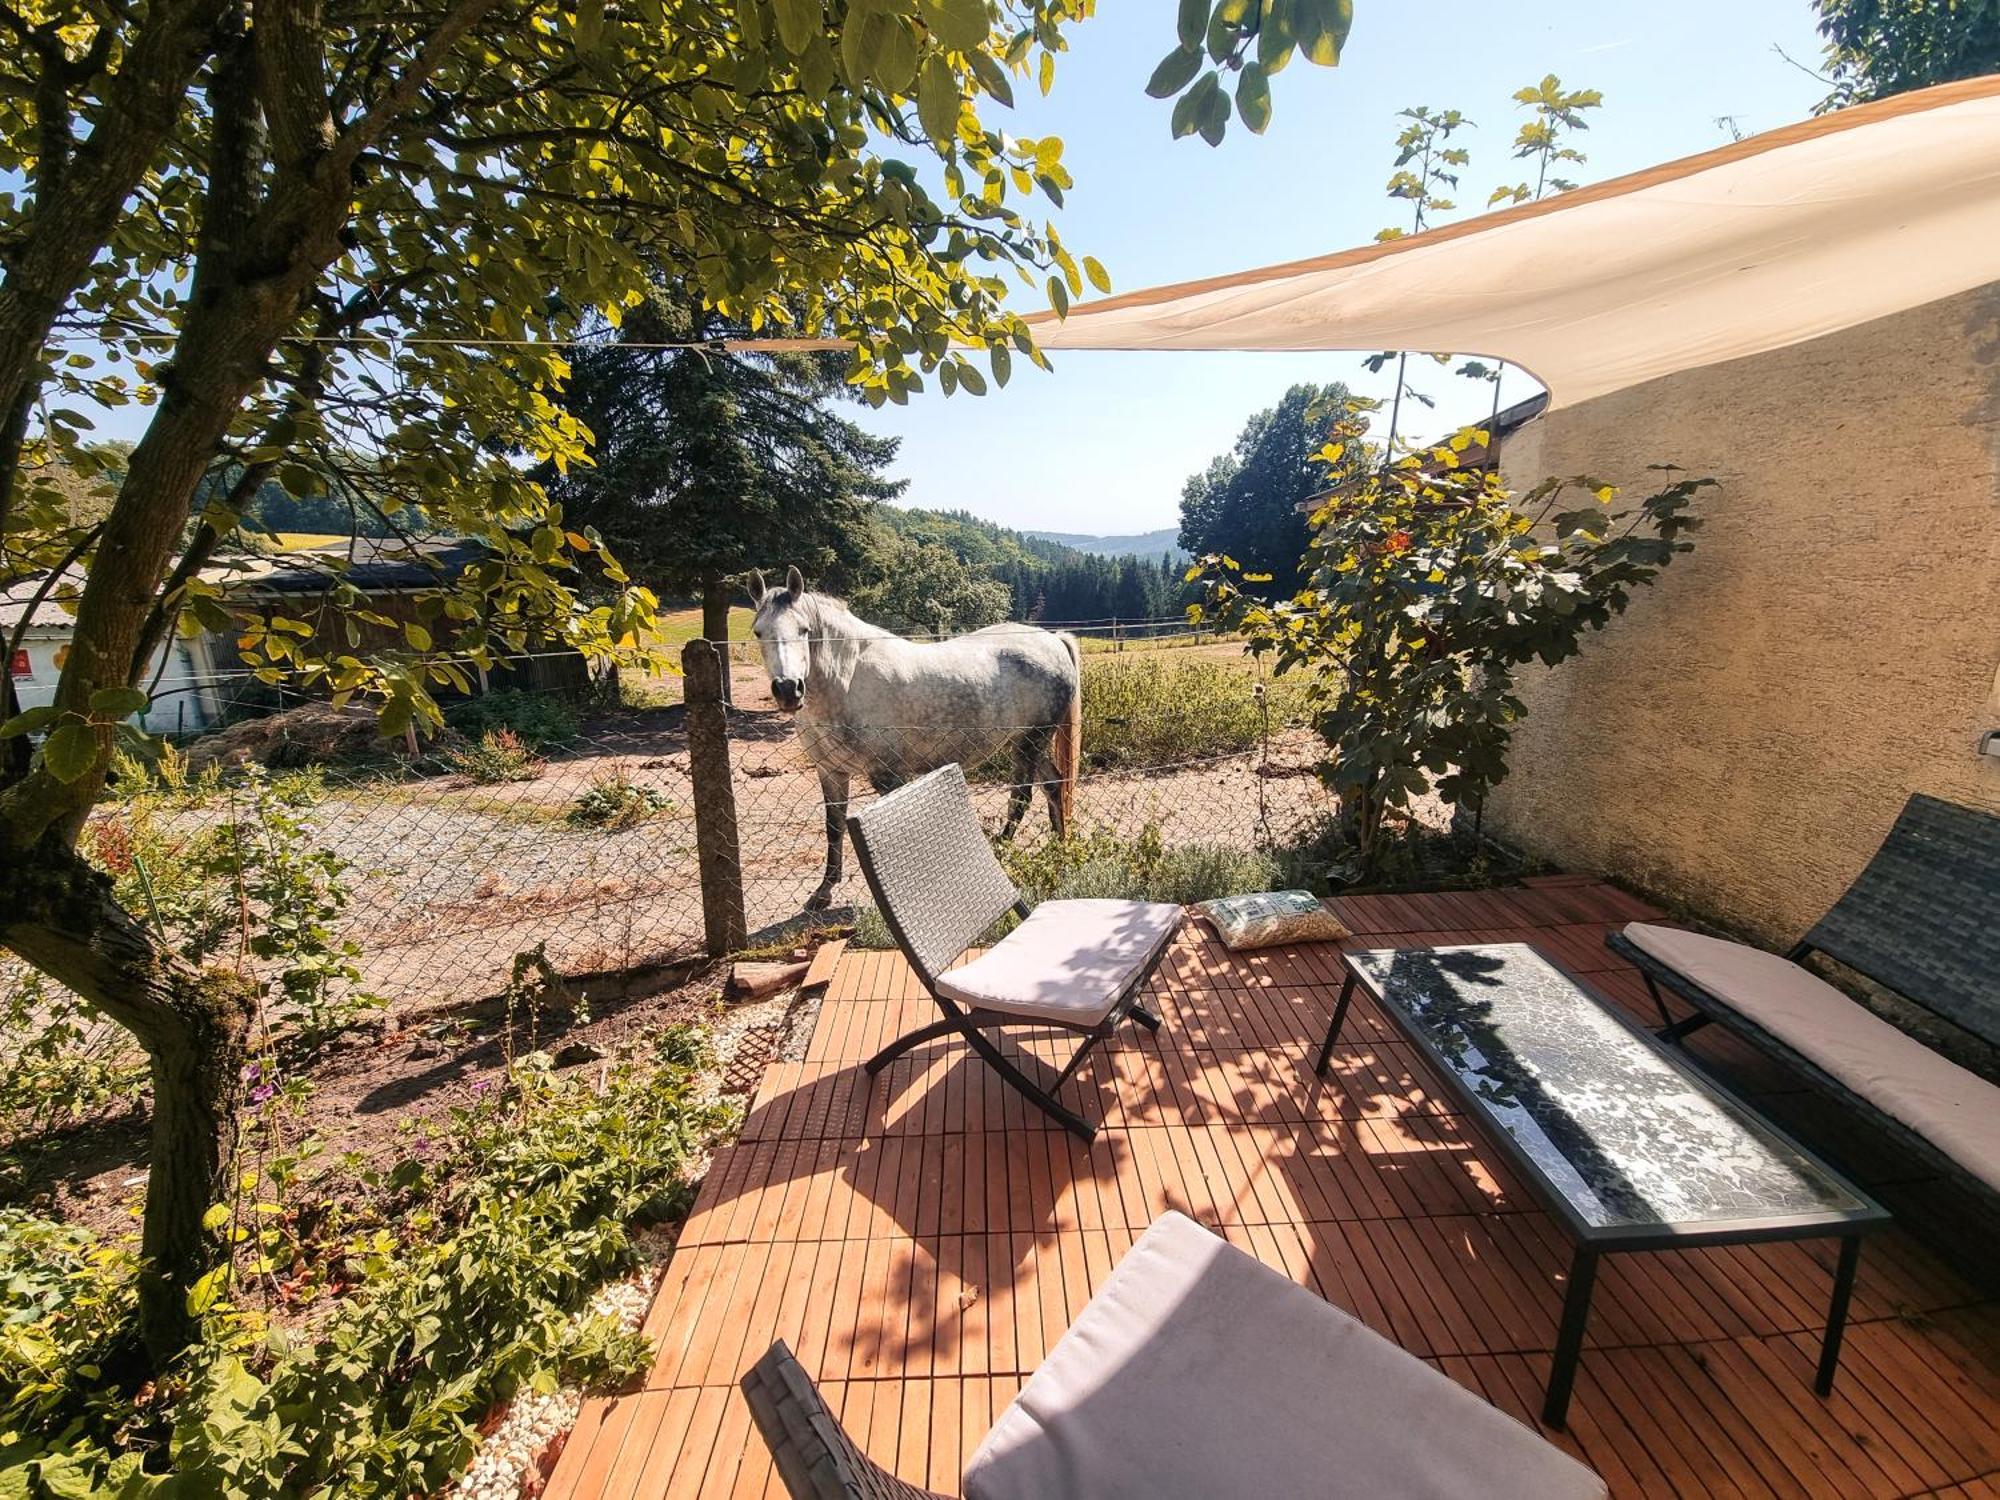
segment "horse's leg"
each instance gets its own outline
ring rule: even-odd
[[[827,848],[823,881],[805,904],[808,911],[823,910],[830,905],[833,891],[842,878],[842,854],[850,779],[847,773],[822,767],[819,774],[824,804]]]
[[[1052,744],[1054,731],[1050,730],[1043,738],[1035,773],[1043,791],[1053,835],[1059,840],[1067,837],[1062,800],[1062,770],[1056,763]]]
[[[1013,837],[1030,803],[1039,768],[1047,758],[1048,732],[1044,730],[1030,730],[1017,742],[1014,751],[1014,766],[1006,817],[1000,836],[1004,841]]]

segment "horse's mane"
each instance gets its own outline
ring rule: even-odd
[[[814,665],[842,682],[849,678],[862,650],[861,642],[885,639],[899,639],[891,631],[863,620],[851,610],[843,600],[831,595],[808,591],[798,595],[791,607],[807,624]]]

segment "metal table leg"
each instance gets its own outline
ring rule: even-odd
[[[1838,1363],[1861,1247],[1861,1236],[1843,1237],[1815,1385],[1816,1392],[1823,1397],[1830,1394]]]
[[[1559,1430],[1564,1426],[1590,1308],[1598,1257],[1597,1252],[1588,1246],[1578,1246],[1573,1253],[1563,1313],[1542,1414],[1544,1424]]]
[[[1332,1052],[1344,1021],[1356,983],[1356,976],[1350,971],[1344,982],[1331,1018],[1328,1030],[1315,1067],[1315,1074],[1323,1076],[1329,1065]]]

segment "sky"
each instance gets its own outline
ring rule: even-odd
[[[1729,124],[1749,135],[1806,117],[1827,88],[1791,61],[1816,67],[1821,51],[1806,0],[1693,0],[1670,6],[1568,0],[1499,4],[1492,0],[1355,0],[1355,23],[1338,69],[1294,62],[1273,80],[1274,120],[1261,138],[1233,123],[1221,147],[1169,137],[1167,104],[1144,96],[1144,82],[1173,42],[1173,7],[1162,0],[1101,0],[1099,17],[1075,27],[1049,98],[1020,86],[1013,112],[984,103],[991,120],[1022,136],[1060,135],[1074,185],[1054,220],[1072,253],[1096,255],[1122,292],[1363,245],[1409,210],[1385,197],[1403,107],[1458,108],[1479,127],[1453,137],[1472,151],[1453,220],[1481,211],[1492,186],[1523,176],[1509,149],[1524,112],[1510,96],[1553,71],[1567,88],[1597,88],[1605,98],[1578,144],[1589,160],[1572,178],[1595,182],[1728,143]],[[1118,535],[1177,525],[1181,485],[1233,442],[1247,418],[1297,382],[1343,380],[1360,393],[1387,396],[1391,376],[1369,376],[1354,355],[1052,352],[1053,374],[1017,360],[1009,386],[980,397],[926,392],[902,408],[860,409],[856,421],[903,441],[892,475],[908,482],[904,503],[971,512],[1013,527]],[[1440,398],[1438,413],[1403,427],[1417,438],[1485,415],[1492,392],[1426,364],[1411,381]],[[1501,395],[1509,404],[1539,388],[1517,374]],[[1043,300],[1021,289],[1016,306],[1037,311]]]

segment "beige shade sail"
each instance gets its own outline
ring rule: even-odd
[[[1412,351],[1500,357],[1538,377],[1562,406],[1676,372],[1795,344],[2000,279],[2000,76],[1990,76],[1861,105],[1635,174],[1381,245],[1080,303],[1064,321],[1045,313],[1029,319],[1047,350]]]

